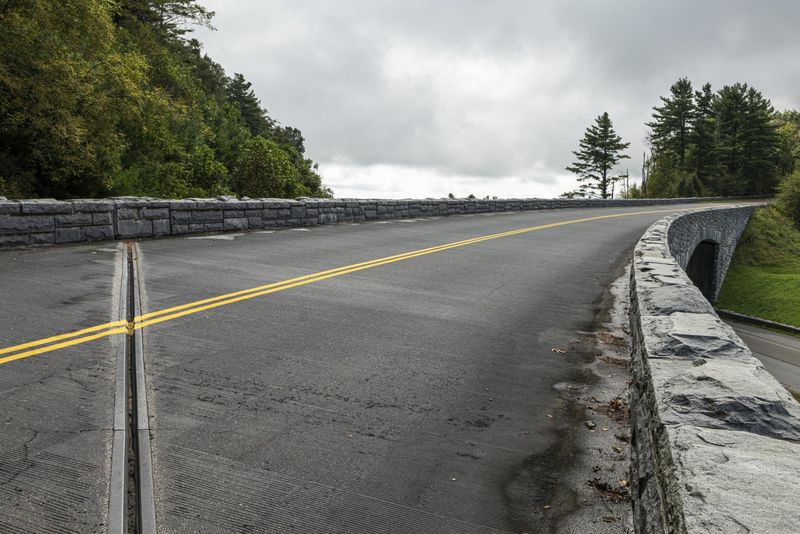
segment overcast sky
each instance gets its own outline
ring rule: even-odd
[[[639,177],[651,109],[679,77],[688,76],[697,87],[709,80],[715,89],[738,80],[752,84],[779,108],[800,108],[800,37],[800,0],[772,1],[630,0],[626,1],[346,0],[201,0],[216,14],[216,31],[196,31],[208,54],[230,73],[243,73],[273,118],[303,130],[308,156],[319,163],[324,182],[333,188],[337,197],[393,198],[458,196],[551,197],[576,187],[573,176],[563,171],[586,127],[603,111],[608,111],[618,132],[631,146],[621,168]]]

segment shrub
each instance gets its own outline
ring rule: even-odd
[[[786,216],[793,220],[796,226],[800,227],[800,171],[796,171],[791,175],[785,178],[778,186],[778,193],[776,197],[776,204],[779,210]]]

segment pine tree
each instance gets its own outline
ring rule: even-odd
[[[717,154],[716,118],[714,111],[715,96],[712,91],[710,83],[706,83],[700,91],[695,92],[695,111],[691,126],[691,139],[693,154],[694,174],[701,184],[708,188],[712,188],[711,179],[719,174]]]
[[[725,86],[719,92],[715,104],[719,136],[719,158],[723,174],[720,186],[723,194],[762,194],[773,191],[777,181],[779,149],[780,139],[773,121],[774,111],[770,103],[757,91],[746,84],[737,83],[731,86]]]
[[[243,121],[253,136],[268,136],[273,126],[273,122],[262,107],[260,101],[257,97],[252,89],[252,84],[245,79],[243,75],[239,73],[235,73],[233,77],[229,82],[227,90],[229,99],[238,106]]]
[[[678,171],[682,174],[686,171],[686,157],[689,146],[692,130],[692,124],[695,113],[695,104],[693,98],[692,83],[686,78],[681,78],[670,87],[670,97],[660,97],[664,105],[654,107],[653,121],[646,124],[652,129],[651,141],[655,150],[665,155],[669,154],[675,157]]]
[[[577,174],[583,192],[598,194],[602,198],[610,198],[610,187],[615,177],[610,173],[620,160],[629,158],[623,152],[631,144],[623,142],[620,136],[614,131],[612,123],[606,111],[595,119],[595,123],[587,128],[583,138],[579,141],[579,150],[573,152],[577,159],[571,166],[566,167],[567,171]]]

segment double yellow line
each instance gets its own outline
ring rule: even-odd
[[[129,334],[138,329],[219,307],[356,272],[473,244],[562,226],[615,218],[678,211],[682,210],[669,209],[623,213],[570,220],[518,229],[444,244],[310,274],[274,283],[263,285],[136,316],[131,322],[121,320],[97,325],[84,329],[24,343],[0,349],[0,364],[31,357],[118,334]]]

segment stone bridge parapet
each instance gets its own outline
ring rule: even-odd
[[[52,244],[144,238],[214,232],[251,230],[289,226],[303,226],[372,220],[543,209],[605,207],[650,206],[712,201],[716,198],[666,199],[457,199],[387,200],[353,199],[238,199],[231,198],[170,200],[132,197],[122,197],[107,199],[58,201],[50,199],[32,200],[10,200],[0,197],[0,247]]]
[[[631,274],[631,314],[633,381],[631,399],[632,441],[631,489],[634,502],[634,524],[637,533],[773,533],[796,532],[800,523],[800,406],[779,382],[769,374],[729,326],[719,319],[709,301],[684,271],[702,243],[711,247],[708,298],[715,299],[738,241],[755,207],[747,206],[697,211],[669,216],[652,224],[636,246]]]

